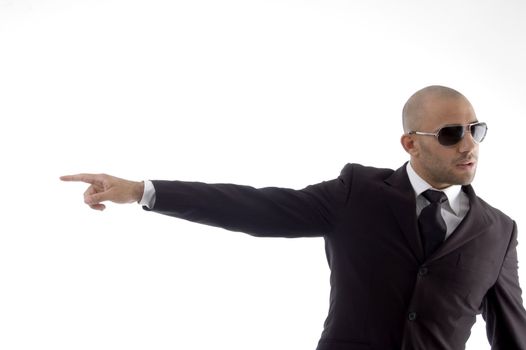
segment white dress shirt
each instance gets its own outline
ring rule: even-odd
[[[155,189],[151,180],[144,180],[144,190],[143,195],[140,201],[139,202],[140,205],[145,206],[151,209],[154,207],[156,196]]]
[[[415,192],[416,200],[416,206],[417,216],[419,215],[422,209],[431,203],[421,194],[427,190],[432,189],[444,192],[446,195],[448,200],[441,205],[441,213],[447,226],[446,239],[455,230],[466,215],[469,210],[469,200],[466,194],[462,190],[462,185],[453,185],[442,190],[435,189],[417,174],[409,162],[408,163],[406,168],[410,182]]]
[[[455,230],[466,215],[469,209],[469,200],[467,196],[461,189],[461,185],[454,185],[442,190],[446,195],[448,200],[442,204],[441,212],[447,227],[446,238]],[[412,186],[415,191],[416,201],[416,211],[418,216],[423,208],[429,204],[429,201],[421,194],[432,187],[416,173],[409,161],[406,168]],[[139,204],[153,209],[155,203],[156,197],[155,189],[151,181],[145,179],[144,184],[144,192]]]

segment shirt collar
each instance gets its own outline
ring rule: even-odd
[[[423,179],[419,176],[413,168],[410,162],[408,162],[406,168],[409,180],[415,192],[415,196],[417,197],[425,191],[429,189],[434,189],[434,188]],[[435,189],[435,190],[441,191],[445,193],[448,199],[448,205],[455,215],[459,215],[460,209],[460,197],[462,186],[460,185],[453,185],[441,190]]]

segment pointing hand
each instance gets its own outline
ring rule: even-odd
[[[100,202],[109,201],[116,203],[129,203],[141,201],[144,189],[144,183],[131,181],[104,174],[77,174],[75,175],[68,175],[59,177],[63,181],[69,181],[84,182],[90,184],[88,188],[84,193],[84,202],[93,209],[98,210],[104,210],[106,206]]]

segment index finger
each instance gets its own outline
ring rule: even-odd
[[[99,175],[93,174],[76,174],[74,175],[68,175],[62,176],[61,175],[60,180],[65,181],[78,181],[92,184],[96,182],[100,181]]]

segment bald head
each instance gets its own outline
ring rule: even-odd
[[[443,86],[433,85],[434,86],[429,86],[422,89],[413,94],[408,100],[404,106],[402,116],[404,133],[407,133],[412,130],[419,130],[423,120],[433,106],[438,101],[445,100],[458,99],[463,100],[469,104],[469,102],[464,95],[454,89]]]

